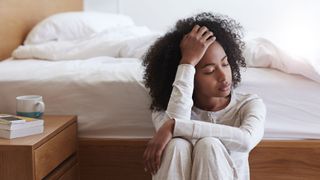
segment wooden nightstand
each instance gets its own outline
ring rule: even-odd
[[[42,134],[13,139],[9,140],[5,139],[0,139],[0,179],[7,180],[19,180],[58,179],[64,180],[67,179],[78,179],[78,175],[77,168],[78,164],[77,151],[78,147],[77,140],[77,116],[56,116],[44,116],[45,124],[44,132]]]

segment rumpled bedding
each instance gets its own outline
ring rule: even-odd
[[[23,45],[18,47],[12,54],[13,57],[17,59],[39,59],[56,61],[59,60],[74,60],[85,59],[102,56],[107,56],[119,58],[123,57],[136,58],[140,58],[147,49],[160,35],[160,33],[154,32],[146,27],[142,26],[129,26],[131,27],[126,27],[114,29],[109,29],[91,36],[75,40],[69,41],[50,41],[45,43],[39,44]]]
[[[243,53],[247,63],[248,67],[252,67],[271,68],[279,70],[286,73],[293,74],[301,75],[308,78],[320,83],[320,59],[308,59],[304,57],[300,57],[291,55],[278,47],[270,41],[266,39],[262,38],[256,38],[252,39],[246,41],[246,47]]]
[[[133,25],[129,27],[113,29],[109,29],[97,34],[84,38],[71,41],[50,41],[45,43],[32,45],[24,45],[20,46],[13,52],[12,56],[17,59],[39,59],[56,61],[61,60],[74,60],[85,59],[102,56],[108,56],[118,58],[136,58],[140,59],[148,49],[162,33],[152,31],[146,27]],[[268,40],[263,38],[252,38],[250,39],[246,39],[246,46],[243,52],[248,66],[249,67],[271,68],[279,70],[286,73],[301,75],[320,83],[320,59],[309,59],[302,57],[293,56],[276,46],[275,44]]]

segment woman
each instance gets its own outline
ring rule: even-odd
[[[242,53],[243,43],[240,38],[241,26],[233,20],[221,15],[214,15],[210,13],[202,13],[195,16],[178,21],[173,29],[155,42],[144,57],[144,65],[146,69],[144,77],[146,87],[150,88],[152,117],[156,132],[150,141],[144,153],[145,170],[151,171],[154,179],[164,180],[171,179],[179,180],[184,179],[200,180],[209,179],[249,179],[248,154],[259,143],[263,136],[266,111],[264,103],[257,95],[238,93],[233,89],[241,82],[240,67],[245,67],[245,62]]]

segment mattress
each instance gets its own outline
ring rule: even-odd
[[[247,68],[242,74],[242,78],[243,80],[238,90],[239,91],[258,94],[265,102],[267,109],[267,115],[266,119],[264,139],[320,139],[320,98],[319,94],[320,90],[320,84],[314,81],[299,75],[288,74],[277,70],[266,68]]]
[[[147,91],[142,83],[143,68],[139,59],[129,58],[96,57],[84,60],[61,61],[25,60],[7,60],[0,63],[0,113],[15,113],[15,96],[34,94],[43,95],[46,106],[45,114],[70,114],[78,116],[78,133],[80,137],[87,138],[147,138],[152,136],[154,132],[149,109],[150,100]],[[267,107],[267,118],[264,139],[320,139],[320,97],[316,95],[320,90],[320,84],[298,75],[293,75],[267,68],[248,68],[243,72],[242,83],[236,91],[255,93],[262,97]]]
[[[78,116],[78,134],[80,137],[97,138],[135,138],[150,137],[153,133],[153,126],[151,120],[151,114],[148,109],[150,104],[147,91],[142,84],[142,68],[140,60],[131,58],[98,57],[85,60],[59,61],[25,60],[7,60],[0,63],[0,112],[5,113],[15,113],[15,97],[21,95],[32,94],[43,95],[46,106],[45,114],[70,114]]]

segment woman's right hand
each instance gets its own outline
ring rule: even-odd
[[[145,170],[150,172],[153,174],[157,174],[155,173],[159,170],[161,163],[161,159],[165,148],[169,141],[172,139],[174,126],[175,122],[173,119],[169,119],[163,124],[154,136],[149,142],[143,156],[144,162]]]
[[[209,31],[207,27],[204,26],[200,27],[199,25],[195,25],[191,31],[183,37],[182,42],[181,40],[180,45],[181,53],[182,57],[180,61],[180,64],[190,64],[194,66],[196,66],[200,60],[201,60],[207,49],[215,40],[216,39],[213,33],[214,32]]]

